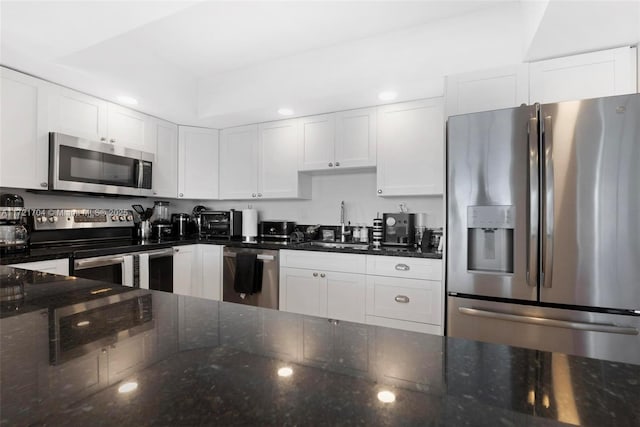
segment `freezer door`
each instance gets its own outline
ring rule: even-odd
[[[450,336],[522,347],[622,362],[640,364],[640,316],[618,315],[541,307],[453,297],[448,296],[447,335]]]
[[[451,292],[526,300],[537,300],[538,240],[538,153],[537,106],[525,106],[516,108],[449,117],[447,127],[447,288]]]
[[[541,108],[544,154],[543,164],[542,267],[543,272],[541,294],[541,302],[631,310],[640,310],[640,94],[544,105]]]

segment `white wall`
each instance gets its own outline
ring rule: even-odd
[[[259,220],[285,219],[295,221],[302,224],[339,224],[340,201],[345,200],[345,219],[353,224],[363,223],[370,226],[377,213],[390,212],[399,212],[399,204],[404,202],[410,212],[427,212],[427,225],[432,228],[444,226],[444,210],[442,197],[411,197],[381,198],[376,195],[376,176],[374,170],[365,172],[345,173],[334,175],[317,175],[312,177],[312,200],[230,201],[207,201],[170,199],[170,213],[182,212],[190,213],[195,205],[201,204],[214,209],[244,209],[250,205],[259,211]],[[146,207],[152,207],[154,198],[115,198],[84,196],[67,196],[32,193],[23,190],[0,188],[0,192],[14,192],[24,197],[26,208],[90,208],[113,209],[131,209],[131,204],[140,204]]]

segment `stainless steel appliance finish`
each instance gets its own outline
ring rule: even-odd
[[[640,178],[640,97],[636,94],[538,106],[530,106],[451,117],[448,122],[447,203],[447,247],[448,335],[457,336],[629,362],[640,364],[640,288],[637,281],[640,276],[640,194],[637,189]]]
[[[223,301],[274,309],[278,309],[279,305],[279,251],[247,248],[237,248],[225,247],[223,253]],[[263,263],[262,278],[262,291],[251,295],[247,295],[243,298],[234,289],[234,283],[236,275],[236,258],[238,253],[255,253],[257,257],[257,262]]]
[[[152,170],[154,159],[153,154],[127,148],[112,144],[97,142],[59,133],[50,133],[49,150],[49,190],[57,190],[139,196],[149,196],[153,195],[152,186]]]
[[[150,293],[140,290],[132,290],[127,292],[53,309],[53,326],[50,330],[50,360],[52,364],[59,364],[88,353],[106,345],[114,344],[120,340],[133,336],[153,328],[152,297]],[[109,288],[95,290],[92,292],[110,292]]]

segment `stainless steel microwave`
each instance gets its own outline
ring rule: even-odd
[[[57,190],[139,196],[153,196],[152,185],[152,170],[154,159],[153,154],[106,143],[92,141],[60,133],[51,132],[49,136],[49,190]]]

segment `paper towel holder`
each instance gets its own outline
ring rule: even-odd
[[[242,238],[243,242],[248,243],[257,243],[258,227],[258,214],[256,209],[243,209],[242,212],[243,221],[242,222]]]

